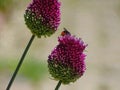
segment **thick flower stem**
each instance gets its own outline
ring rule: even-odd
[[[57,85],[55,89],[56,90],[58,90],[61,85],[62,81],[60,80]]]
[[[12,83],[13,83],[16,76],[21,66],[26,55],[35,37],[35,35],[32,35],[29,42],[26,47],[23,53],[17,66],[12,76],[11,80],[10,80],[6,89],[6,90],[10,90],[11,85],[12,87]]]

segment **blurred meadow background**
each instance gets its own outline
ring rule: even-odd
[[[57,43],[57,38],[65,26],[70,32],[78,37],[81,37],[88,45],[85,53],[87,54],[86,63],[87,68],[85,74],[78,80],[74,83],[67,85],[62,85],[59,90],[120,90],[120,33],[120,0],[60,0],[62,4],[61,11],[61,23],[58,30],[55,34],[50,37],[46,38],[42,37],[41,39],[37,38],[36,37],[33,43],[17,76],[10,90],[53,90],[58,82],[53,80],[50,75],[47,68],[47,57],[58,42]],[[6,87],[14,71],[19,59],[31,36],[31,32],[26,26],[24,20],[24,13],[27,6],[31,0],[0,0],[0,90],[5,90]]]

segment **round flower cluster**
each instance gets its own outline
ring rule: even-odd
[[[70,82],[74,82],[79,78],[82,76],[85,71],[86,68],[84,60],[85,60],[85,56],[86,56],[83,52],[85,49],[87,45],[85,44],[84,43],[81,39],[71,35],[68,31],[61,32],[62,36],[58,37],[58,41],[59,43],[54,49],[51,53],[48,58],[48,65],[49,71],[52,76],[53,77],[57,80],[63,81],[61,82],[64,84],[69,84]],[[66,32],[68,33],[65,33]]]
[[[44,36],[49,36],[53,34],[57,29],[60,23],[60,2],[57,0],[33,0],[31,4],[28,6],[26,12],[25,10],[24,19],[25,17],[25,22],[27,26],[31,31],[33,34],[39,37]]]

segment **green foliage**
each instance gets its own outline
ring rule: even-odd
[[[0,72],[4,70],[6,66],[6,63],[2,60],[0,60]]]
[[[27,61],[23,64],[23,68],[22,66],[20,73],[22,74],[20,75],[23,75],[30,80],[34,82],[36,82],[42,79],[43,77],[44,79],[44,77],[47,72],[47,67],[45,63],[43,62],[37,61],[39,60],[30,59],[29,60],[25,60]]]
[[[0,0],[0,11],[4,11],[4,12],[9,10],[10,8],[11,6],[12,8],[13,0]]]
[[[38,60],[32,58],[30,59],[25,59],[25,62],[24,60],[23,64],[20,69],[18,77],[19,76],[20,76],[24,77],[32,82],[34,82],[34,83],[39,81],[44,78],[47,73],[47,63],[42,62],[44,61]],[[8,72],[9,71],[12,75],[12,73],[15,69],[18,63],[19,62],[14,59],[1,59],[0,62],[0,70],[1,74],[4,70],[4,72]]]

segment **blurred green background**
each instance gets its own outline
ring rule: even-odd
[[[53,35],[51,37],[47,38],[42,37],[41,39],[36,38],[33,43],[18,74],[10,90],[54,90],[55,86],[56,86],[57,82],[52,79],[48,71],[47,66],[47,57],[58,42],[57,43],[57,38],[65,26],[70,32],[78,37],[81,37],[88,45],[86,55],[87,53],[86,63],[87,69],[84,75],[78,80],[74,83],[67,85],[62,85],[59,90],[120,90],[120,84],[119,86],[120,76],[120,21],[120,0],[59,0],[62,2],[61,13],[62,15],[61,20],[61,24],[58,31]],[[5,90],[6,87],[16,66],[21,55],[31,35],[30,31],[28,29],[25,24],[23,15],[27,6],[31,0],[0,0],[0,90]]]

